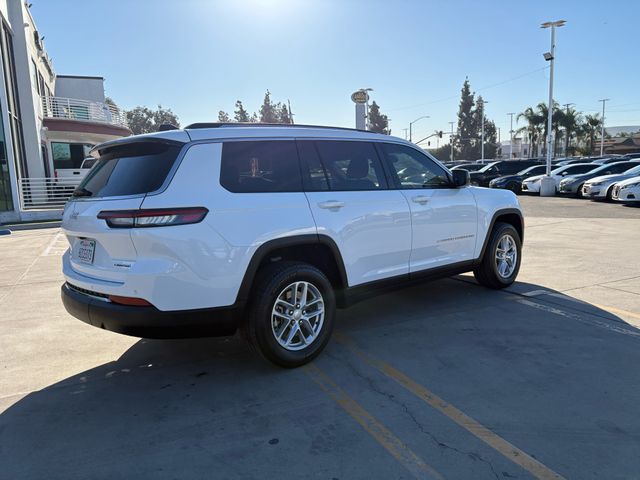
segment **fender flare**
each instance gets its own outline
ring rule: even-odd
[[[482,260],[490,238],[490,234],[494,228],[495,224],[499,217],[508,214],[515,214],[519,217],[520,221],[520,230],[519,230],[521,243],[524,243],[524,218],[522,213],[520,209],[514,208],[503,208],[497,210],[493,213],[491,221],[487,230],[485,236],[480,254],[476,260],[476,262],[480,262]]]
[[[271,253],[279,249],[296,246],[305,245],[320,245],[328,247],[332,254],[337,267],[340,282],[343,288],[348,287],[348,280],[342,256],[338,247],[334,240],[327,235],[319,234],[304,234],[277,238],[267,241],[260,245],[254,253],[246,269],[236,300],[236,305],[244,305],[249,299],[251,286],[257,274],[260,265]]]

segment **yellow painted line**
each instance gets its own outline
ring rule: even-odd
[[[357,355],[366,363],[377,369],[382,373],[396,382],[429,405],[443,414],[468,431],[508,459],[526,470],[538,479],[563,479],[563,477],[478,422],[390,365],[383,361],[374,357],[357,347],[354,342],[343,334],[335,334],[336,339]]]
[[[594,306],[603,310],[618,314],[623,315],[629,316],[633,318],[640,319],[640,314],[617,308],[609,306],[596,304],[591,304]]]
[[[356,421],[384,448],[416,478],[421,479],[425,478],[444,479],[439,473],[426,463],[388,429],[378,421],[343,390],[326,374],[315,365],[311,364],[304,367],[305,371],[318,386]]]

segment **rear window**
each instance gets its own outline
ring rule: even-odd
[[[145,142],[141,142],[112,148],[105,154],[100,156],[97,163],[74,192],[74,196],[82,196],[105,197],[143,194],[155,191],[162,186],[181,149],[181,145]]]

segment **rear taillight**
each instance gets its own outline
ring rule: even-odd
[[[98,219],[104,219],[109,227],[114,228],[130,228],[155,227],[181,225],[198,223],[203,220],[208,212],[208,209],[201,207],[185,208],[153,209],[101,211],[98,215]]]

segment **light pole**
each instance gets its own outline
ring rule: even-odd
[[[600,156],[603,156],[604,151],[604,147],[605,125],[605,103],[611,99],[601,99],[600,102],[602,102],[602,118],[601,137],[600,152]]]
[[[450,159],[452,163],[454,159],[454,145],[453,141],[454,131],[453,127],[455,123],[456,122],[449,122],[450,126],[451,126],[450,143],[451,146]]]
[[[404,139],[407,140],[407,136],[408,128],[404,128],[402,129],[404,132]]]
[[[551,169],[552,149],[553,145],[552,134],[553,96],[553,83],[555,51],[555,31],[556,27],[562,27],[567,22],[564,20],[557,20],[559,21],[546,22],[541,25],[542,29],[551,28],[551,48],[549,52],[543,54],[545,60],[550,62],[549,93],[547,128],[547,135],[546,176],[541,179],[540,196],[551,196],[555,195],[555,183],[550,175]]]
[[[422,116],[409,123],[409,140],[411,143],[412,139],[412,125],[421,119],[430,118],[429,116]]]
[[[489,102],[485,101],[483,98],[480,105],[481,107],[481,160],[484,160],[484,122],[485,118],[484,109],[484,105]]]
[[[510,116],[510,142],[509,157],[510,161],[513,157],[513,118],[514,112],[509,112],[511,113],[506,114]]]

